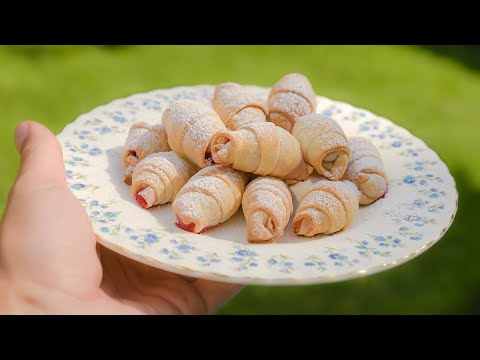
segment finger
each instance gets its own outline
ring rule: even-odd
[[[99,287],[102,273],[99,260],[95,252],[96,243],[92,226],[84,208],[78,200],[67,188],[61,147],[55,136],[43,126],[35,122],[27,121],[18,126],[15,133],[15,141],[21,156],[21,165],[17,181],[11,191],[3,222],[0,228],[0,262],[12,278],[23,279],[46,286],[61,289],[71,294],[85,294]]]
[[[202,279],[198,279],[194,284],[197,290],[203,298],[208,313],[214,313],[222,307],[242,290],[246,286],[242,285],[229,283],[216,282]]]
[[[128,269],[131,274],[136,274],[135,278],[143,285],[139,286],[144,289],[150,287],[150,290],[160,290],[163,295],[163,299],[170,299],[171,303],[175,303],[179,308],[184,310],[183,313],[190,313],[192,314],[205,312],[208,313],[214,313],[243,289],[244,285],[217,282],[181,276],[177,274],[161,270],[138,262],[113,252],[103,247],[104,252],[110,254],[122,265],[124,269]],[[171,291],[171,287],[166,285],[174,284],[175,291]],[[106,272],[109,266],[104,266]],[[197,311],[202,307],[203,311]],[[181,282],[177,281],[180,277]],[[194,300],[197,296],[198,300]]]
[[[203,314],[207,311],[203,299],[192,284],[183,280],[176,274],[155,268],[138,262],[101,246],[101,259],[104,271],[104,276],[102,284],[102,290],[111,297],[118,299],[127,304],[133,305],[145,313],[156,314]]]
[[[15,135],[15,142],[18,150],[21,156],[21,163],[18,180],[22,184],[27,181],[29,190],[40,187],[66,186],[66,180],[62,149],[56,137],[47,128],[40,124],[32,121],[25,121],[16,128]]]

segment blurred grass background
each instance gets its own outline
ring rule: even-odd
[[[348,102],[390,119],[422,139],[439,154],[449,167],[456,180],[460,195],[459,208],[455,222],[444,238],[429,251],[408,263],[383,273],[360,279],[333,284],[299,287],[248,287],[222,310],[222,314],[384,314],[480,313],[480,243],[476,232],[480,211],[480,159],[476,146],[480,133],[480,47],[465,46],[0,46],[0,213],[3,212],[9,189],[14,181],[19,161],[13,142],[13,132],[17,123],[25,119],[40,121],[56,133],[79,115],[114,99],[139,92],[182,85],[215,84],[227,81],[272,86],[283,74],[299,71],[309,77],[317,94]]]

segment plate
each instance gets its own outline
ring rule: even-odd
[[[246,223],[241,209],[225,223],[201,235],[186,232],[177,228],[171,205],[164,205],[148,211],[141,209],[130,196],[129,187],[123,183],[123,171],[120,160],[124,143],[131,124],[137,121],[160,122],[163,111],[172,101],[188,98],[211,103],[214,86],[202,85],[158,90],[113,101],[79,117],[58,136],[63,148],[69,188],[82,203],[90,218],[100,243],[118,253],[154,267],[188,276],[226,282],[249,284],[294,285],[333,282],[364,276],[385,270],[406,262],[429,248],[441,238],[452,223],[457,209],[458,195],[454,180],[440,157],[420,139],[388,120],[348,104],[319,96],[317,111],[337,120],[348,135],[360,135],[370,138],[381,152],[389,179],[389,190],[386,196],[370,206],[361,208],[355,220],[348,229],[332,235],[307,238],[295,236],[289,223],[284,236],[275,244],[249,244],[246,240]],[[295,206],[305,189],[315,178],[291,186]],[[250,87],[266,99],[269,88]]]

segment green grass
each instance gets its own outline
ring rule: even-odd
[[[215,46],[70,47],[0,47],[0,185],[0,210],[4,207],[9,189],[15,178],[18,162],[12,136],[15,125],[23,119],[34,119],[46,125],[56,133],[79,115],[113,99],[158,88],[229,81],[270,86],[287,72],[301,72],[308,76],[318,94],[348,102],[388,118],[425,140],[446,162],[456,179],[460,194],[460,207],[455,223],[445,237],[429,251],[405,265],[377,275],[335,284],[300,287],[249,287],[225,308],[222,313],[465,313],[480,311],[480,274],[478,263],[480,244],[476,238],[475,227],[480,209],[480,161],[475,147],[476,139],[480,133],[480,80],[478,51],[467,63],[446,54],[426,48],[390,46]]]

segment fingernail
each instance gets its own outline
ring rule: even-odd
[[[15,135],[14,137],[16,146],[18,151],[20,152],[27,137],[28,137],[30,129],[30,125],[28,122],[24,122],[17,126],[17,127],[15,131]]]

